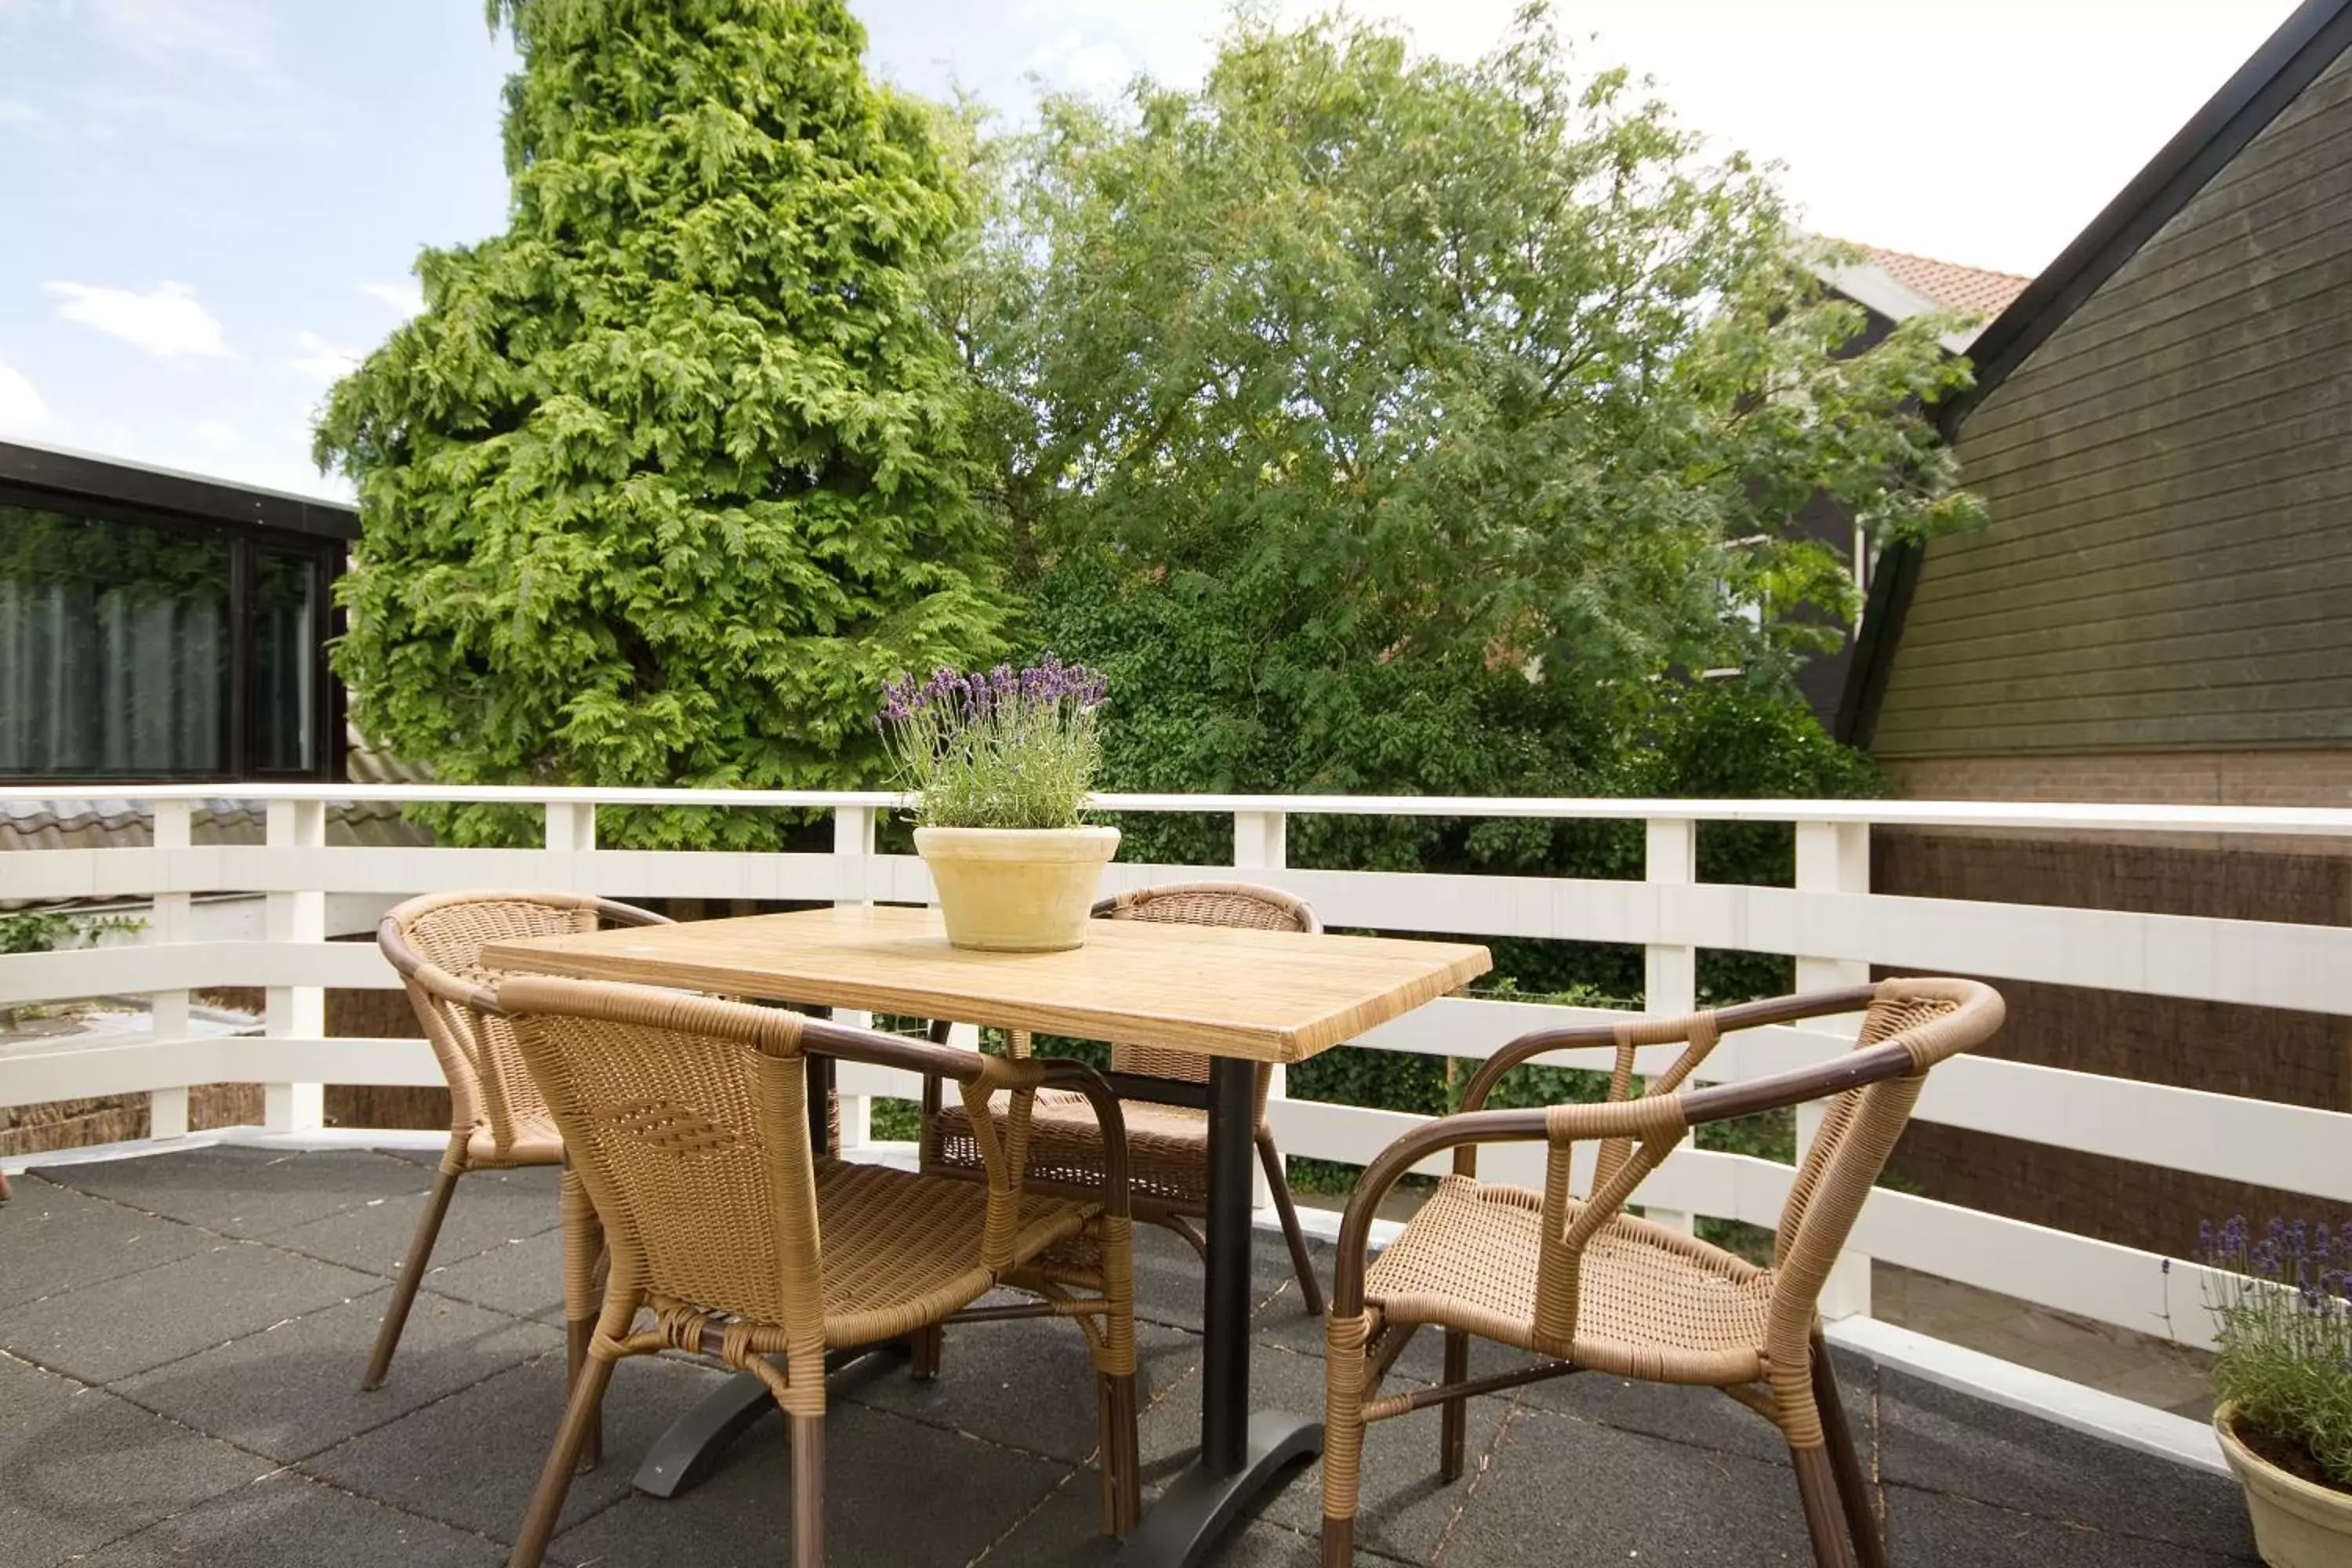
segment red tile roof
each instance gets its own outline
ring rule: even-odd
[[[2032,280],[2030,277],[1964,266],[1876,247],[1861,247],[1870,260],[1897,281],[1950,310],[1988,321],[1999,315]]]

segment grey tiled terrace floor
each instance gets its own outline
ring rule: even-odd
[[[422,1157],[216,1147],[26,1175],[0,1214],[0,1564],[493,1565],[500,1563],[562,1407],[553,1173],[467,1178],[386,1389],[362,1395],[356,1382],[395,1263],[430,1178]],[[1362,1563],[1744,1565],[1809,1562],[1793,1486],[1769,1427],[1713,1393],[1641,1387],[1590,1374],[1475,1401],[1466,1481],[1436,1483],[1433,1412],[1377,1426],[1368,1440]],[[957,1330],[941,1382],[915,1386],[895,1364],[837,1378],[828,1435],[829,1526],[836,1564],[1096,1563],[1091,1378],[1075,1331],[1035,1321]],[[1848,1395],[1898,1563],[2200,1568],[2252,1562],[2240,1502],[2227,1481],[2094,1441],[1859,1362],[1845,1363]],[[631,1493],[627,1475],[654,1436],[719,1378],[698,1364],[625,1363],[607,1400],[607,1463],[576,1483],[552,1563],[778,1564],[788,1539],[781,1422],[763,1422],[705,1488],[667,1503]],[[1152,1483],[1173,1472],[1196,1426],[1197,1268],[1180,1242],[1153,1232],[1139,1260],[1147,1390],[1142,1447]],[[1258,1403],[1312,1410],[1320,1401],[1319,1326],[1300,1315],[1278,1245],[1259,1238]],[[1312,1564],[1318,1493],[1310,1469],[1234,1536],[1218,1562],[1234,1565]],[[1414,1346],[1402,1373],[1433,1371],[1434,1347]]]

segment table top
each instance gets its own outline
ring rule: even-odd
[[[645,984],[1008,1027],[1275,1062],[1301,1061],[1459,987],[1492,967],[1487,949],[1473,944],[1111,920],[1090,921],[1085,947],[1052,953],[992,953],[953,949],[934,910],[901,906],[846,906],[794,912],[509,941],[486,947],[484,963],[501,970]]]

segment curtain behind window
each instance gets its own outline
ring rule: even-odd
[[[228,693],[232,650],[228,616],[230,552],[226,542],[199,535],[0,505],[0,773],[64,777],[98,774],[218,773],[227,769]]]

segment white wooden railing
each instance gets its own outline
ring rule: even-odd
[[[158,1139],[186,1133],[188,1085],[262,1081],[269,1129],[295,1132],[320,1126],[324,1084],[431,1085],[440,1077],[422,1040],[325,1037],[325,988],[392,988],[394,975],[370,943],[328,942],[331,924],[362,931],[373,911],[414,892],[474,886],[544,887],[621,897],[927,902],[932,889],[919,859],[876,852],[876,818],[899,799],[886,794],[194,785],[137,789],[155,825],[153,847],[0,854],[0,900],[116,900],[149,910],[140,937],[75,951],[0,957],[0,1006],[133,994],[153,999],[152,1036],[99,1046],[40,1040],[0,1047],[0,1106],[107,1095],[149,1094]],[[1982,829],[2352,839],[2352,810],[1916,803],[1125,795],[1100,798],[1105,811],[1222,813],[1234,822],[1234,866],[1307,898],[1334,927],[1643,944],[1648,1007],[1676,1012],[1691,1005],[1698,948],[1794,954],[1801,990],[1864,979],[1871,963],[2352,1015],[2352,929],[1874,895],[1868,891],[1869,832],[1874,824]],[[1924,1120],[2352,1203],[2352,1115],[1975,1057],[1938,1068],[1916,1112]],[[2209,1344],[2199,1268],[2149,1253],[1885,1189],[1869,1204],[1828,1302],[1833,1315],[1868,1312],[1868,1256],[2126,1327]],[[1317,814],[1643,820],[1647,875],[1642,881],[1293,869],[1285,863],[1286,821]],[[824,809],[835,824],[832,853],[759,854],[624,851],[596,847],[596,809],[619,804]],[[326,844],[327,805],[337,800],[503,802],[545,808],[545,847],[508,849],[348,847]],[[1659,1168],[1641,1194],[1653,1216],[1776,1222],[1790,1173],[1769,1160],[1685,1147]],[[1368,1034],[1358,1047],[1475,1058],[1530,1027],[1611,1017],[1599,1009],[1454,997]],[[1276,1092],[1272,1121],[1287,1152],[1361,1164],[1416,1119],[1400,1112],[1288,1099]],[[1795,824],[1795,888],[1703,884],[1695,876],[1697,825],[1720,820]],[[1778,1070],[1845,1048],[1834,1027],[1759,1030],[1727,1042],[1699,1076],[1729,1081]],[[261,1038],[189,1037],[188,991],[222,985],[265,988],[268,1023]],[[196,845],[189,830],[194,803],[224,797],[267,804],[265,845]],[[913,1093],[903,1075],[864,1068],[844,1074],[847,1137],[865,1139],[868,1097]],[[1118,862],[1106,874],[1106,889],[1231,870]],[[225,890],[262,900],[261,935],[201,916]],[[1496,1175],[1531,1182],[1536,1151],[1520,1148],[1487,1162]],[[0,798],[41,799],[57,791],[14,787]],[[2216,1048],[2259,1052],[2252,1036]]]

